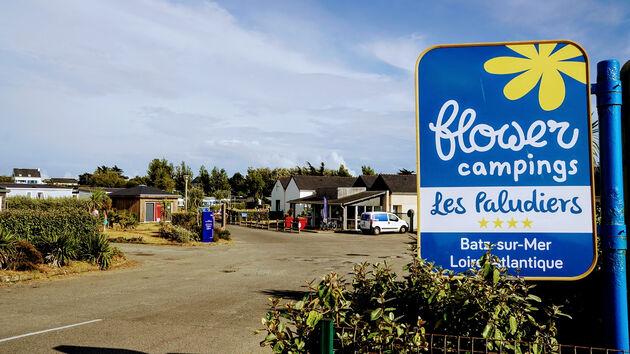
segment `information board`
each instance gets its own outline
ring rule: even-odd
[[[203,212],[202,215],[203,226],[202,235],[202,242],[213,242],[214,219],[214,215],[213,212]]]
[[[596,263],[594,219],[588,59],[581,46],[569,41],[544,41],[438,46],[427,49],[418,59],[416,69],[416,90],[419,196],[419,256],[458,273],[475,266],[490,244],[494,247],[493,252],[512,274],[534,279],[577,279],[587,275]]]

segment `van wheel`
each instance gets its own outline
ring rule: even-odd
[[[400,233],[404,233],[407,232],[407,228],[406,226],[402,226],[400,229]]]
[[[373,230],[373,234],[375,235],[379,235],[381,231],[379,227],[375,227]]]

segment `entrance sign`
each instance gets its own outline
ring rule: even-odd
[[[213,242],[214,222],[214,213],[212,212],[203,212],[202,215],[202,242]]]
[[[543,41],[441,46],[429,48],[419,57],[416,67],[416,93],[419,195],[419,256],[457,273],[478,265],[477,261],[491,244],[502,265],[513,274],[532,279],[578,279],[587,275],[595,265],[596,255],[594,217],[588,58],[580,46],[570,41]]]

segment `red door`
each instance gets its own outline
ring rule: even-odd
[[[160,203],[155,203],[155,221],[161,221],[162,215],[162,204]]]

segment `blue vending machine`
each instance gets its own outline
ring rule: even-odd
[[[213,242],[214,219],[214,217],[213,212],[207,211],[202,212],[203,227],[202,242]]]

